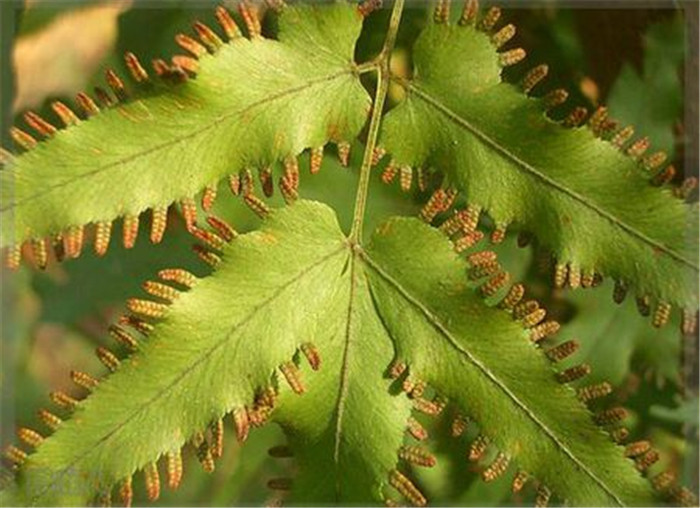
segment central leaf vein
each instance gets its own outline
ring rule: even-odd
[[[343,353],[340,376],[340,382],[335,410],[336,414],[336,425],[334,437],[334,449],[333,460],[337,471],[339,467],[340,453],[345,402],[347,397],[349,385],[349,360],[353,329],[352,319],[354,310],[354,300],[357,286],[356,279],[356,263],[357,254],[353,251],[350,258],[350,288],[343,345]],[[336,473],[336,500],[341,501],[340,475]]]

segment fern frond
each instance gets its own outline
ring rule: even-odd
[[[9,264],[17,265],[20,245],[30,239],[38,252],[46,252],[45,236],[51,235],[66,248],[68,256],[78,256],[84,242],[83,226],[92,223],[96,229],[95,252],[104,254],[110,239],[112,221],[124,216],[124,245],[133,245],[142,212],[153,209],[152,240],[159,241],[164,228],[165,211],[170,204],[181,201],[186,217],[191,220],[194,196],[204,189],[203,204],[206,209],[214,199],[211,189],[222,178],[249,168],[264,169],[279,161],[292,160],[305,149],[313,148],[318,162],[323,146],[331,140],[344,148],[357,134],[365,121],[370,104],[353,61],[354,45],[362,26],[362,15],[350,4],[284,7],[279,17],[279,41],[262,38],[255,13],[242,4],[250,38],[244,38],[228,13],[221,7],[216,14],[230,42],[224,43],[213,30],[200,23],[195,24],[197,39],[181,34],[175,39],[189,55],[174,57],[172,63],[156,60],[151,75],[134,55],[127,53],[126,60],[133,77],[133,87],[109,70],[107,80],[111,94],[100,88],[96,101],[81,93],[77,101],[87,120],[82,120],[61,102],[54,109],[66,128],[58,130],[39,116],[29,113],[25,119],[42,140],[18,129],[13,130],[15,141],[28,150],[16,156],[5,154],[2,173],[1,246],[10,246]]]
[[[653,186],[666,172],[663,154],[645,154],[650,143],[645,138],[634,140],[631,129],[614,130],[603,108],[588,118],[588,126],[579,126],[589,114],[578,107],[561,123],[550,119],[546,111],[564,102],[567,93],[556,89],[539,98],[527,96],[500,78],[503,67],[518,63],[526,56],[521,48],[498,50],[512,32],[511,24],[499,30],[495,25],[499,12],[496,7],[478,18],[475,9],[467,9],[456,26],[439,17],[422,32],[413,49],[414,75],[410,80],[394,78],[406,91],[405,99],[385,117],[380,145],[393,157],[386,171],[402,170],[410,183],[411,168],[434,169],[447,172],[449,184],[458,187],[469,205],[467,211],[477,218],[482,211],[488,212],[497,227],[492,239],[498,241],[509,224],[534,235],[558,257],[556,285],[591,285],[599,275],[613,277],[648,304],[657,315],[656,326],[666,321],[670,305],[695,312],[697,308],[698,246],[698,206],[676,198],[670,188]],[[547,72],[546,66],[539,65],[526,74],[521,87],[529,94],[534,88],[539,95],[545,87],[540,83]]]
[[[567,383],[588,372],[585,367],[573,367],[556,374],[537,346],[544,346],[553,360],[560,360],[576,350],[550,338],[556,328],[522,301],[524,290],[500,270],[477,277],[478,269],[496,261],[492,252],[471,252],[467,265],[444,234],[416,219],[394,218],[378,228],[367,250],[349,243],[328,206],[303,200],[282,209],[272,209],[261,230],[218,243],[216,270],[206,278],[196,279],[184,271],[161,272],[162,282],[145,285],[155,299],[131,299],[126,306],[138,315],[124,320],[149,338],[114,336],[135,353],[121,360],[101,350],[99,357],[114,372],[100,383],[84,373],[73,377],[92,390],[82,402],[55,395],[71,418],[43,418],[57,429],[28,456],[15,452],[15,462],[22,462],[13,494],[25,504],[84,504],[98,494],[106,499],[117,489],[128,502],[134,473],[143,469],[150,498],[156,498],[161,488],[157,462],[166,456],[169,484],[176,485],[181,478],[180,447],[191,442],[206,471],[215,466],[222,418],[232,421],[239,439],[245,439],[251,428],[271,420],[281,424],[290,441],[283,455],[292,455],[298,466],[297,477],[271,480],[270,487],[290,493],[293,501],[343,504],[389,502],[400,496],[419,506],[428,501],[406,472],[406,464],[431,466],[436,459],[410,440],[428,437],[417,416],[438,414],[451,405],[480,426],[481,436],[464,453],[482,465],[482,476],[487,482],[506,473],[510,462],[536,479],[543,504],[551,495],[575,505],[653,505],[651,486],[636,472],[634,464],[594,421],[614,428],[624,413],[615,408],[592,417]]]

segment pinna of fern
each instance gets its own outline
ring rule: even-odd
[[[271,487],[289,493],[291,502],[405,502],[422,505],[428,501],[404,469],[406,462],[429,467],[435,459],[415,442],[427,437],[413,411],[433,415],[456,408],[455,435],[473,420],[480,429],[467,451],[487,482],[505,474],[514,462],[513,490],[532,485],[537,505],[546,505],[551,497],[574,504],[651,504],[653,492],[634,470],[648,471],[658,456],[646,443],[633,443],[622,450],[624,409],[613,407],[592,415],[582,404],[609,394],[606,384],[570,387],[590,370],[586,365],[568,365],[554,372],[549,362],[564,361],[576,351],[576,340],[556,341],[557,324],[506,274],[490,251],[471,251],[483,235],[476,229],[483,208],[498,224],[490,239],[498,242],[510,221],[522,222],[547,239],[533,224],[543,222],[555,228],[585,218],[571,229],[585,232],[595,220],[567,210],[569,198],[610,221],[613,231],[636,231],[634,213],[615,218],[616,203],[589,203],[588,196],[599,189],[562,177],[550,154],[543,158],[550,175],[510,147],[518,124],[501,137],[474,126],[458,97],[445,97],[440,86],[459,80],[458,94],[483,87],[475,106],[484,125],[506,130],[498,104],[510,119],[526,118],[540,127],[537,142],[562,138],[575,152],[556,155],[571,164],[594,154],[632,168],[633,159],[619,158],[611,143],[589,146],[546,118],[541,108],[499,81],[499,68],[522,60],[523,50],[493,51],[513,34],[511,25],[494,32],[500,11],[480,13],[472,0],[466,2],[458,26],[448,25],[449,7],[443,1],[417,44],[414,81],[393,78],[408,89],[407,101],[388,114],[375,160],[385,151],[393,157],[383,173],[387,181],[398,172],[403,187],[410,188],[414,167],[428,162],[449,174],[448,187],[435,191],[420,215],[424,222],[439,222],[438,230],[407,218],[393,218],[378,229],[369,244],[348,242],[325,205],[296,200],[300,172],[295,157],[302,149],[312,149],[311,173],[320,168],[321,145],[336,139],[341,161],[366,118],[369,103],[356,75],[376,67],[352,62],[352,49],[369,6],[280,6],[280,42],[261,39],[257,19],[243,3],[242,12],[251,40],[239,38],[233,20],[220,8],[218,17],[229,44],[204,25],[194,25],[199,41],[182,35],[177,41],[194,56],[154,65],[166,84],[152,85],[138,59],[126,56],[134,79],[145,86],[141,96],[130,94],[120,79],[108,73],[108,82],[119,103],[100,90],[101,106],[115,106],[60,134],[31,114],[27,120],[51,140],[36,145],[20,130],[14,136],[32,150],[11,159],[12,170],[3,174],[25,188],[2,213],[15,214],[17,231],[3,230],[3,242],[18,245],[28,239],[38,260],[46,259],[44,235],[60,235],[56,244],[72,257],[80,253],[85,223],[94,222],[97,253],[106,250],[112,219],[125,216],[124,244],[131,245],[138,231],[138,213],[154,208],[152,238],[161,238],[165,206],[180,199],[189,229],[200,242],[195,250],[216,272],[201,281],[178,269],[161,272],[161,280],[146,282],[143,289],[153,298],[128,300],[129,312],[110,333],[132,357],[100,348],[98,357],[113,374],[102,382],[86,373],[75,371],[71,378],[91,395],[81,402],[60,392],[51,397],[71,419],[42,410],[42,420],[57,432],[46,440],[34,430],[20,430],[20,439],[39,449],[29,457],[17,446],[6,453],[18,467],[18,482],[10,494],[30,504],[84,503],[97,495],[106,503],[115,489],[127,505],[132,496],[132,474],[142,469],[150,499],[158,497],[160,485],[159,459],[165,457],[168,485],[175,487],[183,474],[179,448],[190,443],[207,471],[221,453],[222,418],[230,414],[239,439],[244,440],[250,428],[272,419],[286,430],[290,445],[276,454],[294,456],[300,467],[296,478],[271,480]],[[573,286],[595,284],[600,271],[657,298],[657,324],[661,324],[668,300],[694,311],[695,297],[683,289],[683,263],[653,217],[633,242],[648,237],[673,259],[654,272],[647,247],[631,249],[636,265],[617,259],[604,233],[598,250],[564,234],[551,235],[566,264],[556,274]],[[209,230],[198,224],[193,196],[203,189],[202,208],[212,207],[214,183],[233,171],[230,188],[267,222],[259,232],[241,236],[218,217],[208,217]],[[639,186],[644,176],[633,167],[625,181],[669,209],[666,227],[683,229],[689,207],[673,200],[669,192]],[[61,160],[75,165],[75,176],[42,186],[29,175],[69,146],[76,150]],[[143,182],[117,181],[139,191],[96,202],[94,192],[109,169],[127,170]],[[263,194],[271,194],[272,162],[284,161],[280,189],[290,207],[273,211],[256,193],[251,167],[258,167]],[[150,158],[153,140],[141,139],[136,154],[123,152],[157,124],[171,147],[187,139],[187,152],[174,149],[165,162]],[[132,128],[124,141],[84,158],[86,141],[117,124]],[[527,178],[545,182],[552,194],[548,209],[532,210],[515,187],[532,185]],[[502,188],[477,173],[504,169],[499,157],[525,168],[526,177]],[[250,110],[264,106],[269,115],[286,114],[277,132],[266,125],[237,124]],[[692,496],[664,473],[654,473],[654,486],[679,502],[692,502]],[[219,74],[243,64],[252,87],[232,83],[226,95]],[[204,161],[190,140],[199,136],[236,154],[217,152]],[[81,190],[74,212],[66,211],[59,194],[72,185]],[[449,65],[453,52],[470,55],[471,71]],[[545,73],[540,66],[524,79],[528,93]],[[183,169],[188,178],[164,181],[165,170]],[[252,135],[231,145],[231,132],[240,133],[243,125]],[[324,65],[306,66],[307,56],[320,52]],[[458,188],[470,204],[453,209]],[[614,171],[596,182],[616,187]],[[72,131],[76,138],[59,147],[60,136]],[[584,115],[578,110],[565,122],[572,127]],[[62,489],[78,471],[77,489]],[[91,100],[80,99],[95,114],[99,107]],[[608,125],[600,112],[591,125]],[[298,295],[306,295],[304,312],[299,312]],[[564,95],[556,91],[547,98],[550,105]],[[299,84],[287,88],[292,70]],[[591,250],[602,257],[590,266]],[[160,415],[176,415],[164,425]],[[459,256],[466,251],[468,272]],[[267,72],[270,62],[284,66]],[[55,208],[68,216],[46,214]],[[468,147],[469,163],[459,148]],[[8,257],[16,265],[17,248]]]
[[[683,310],[684,329],[691,334],[696,325],[698,301],[695,281],[698,276],[697,202],[687,203],[688,192],[698,185],[693,176],[676,189],[665,185],[675,172],[662,152],[647,154],[649,138],[634,138],[633,127],[619,127],[602,106],[592,114],[578,106],[559,123],[546,116],[555,107],[560,115],[568,94],[562,89],[546,90],[547,65],[538,64],[524,74],[519,90],[499,77],[504,66],[524,66],[525,51],[509,44],[516,27],[502,23],[500,9],[492,7],[479,19],[476,1],[466,2],[456,24],[450,24],[448,2],[439,2],[432,24],[419,36],[413,50],[414,71],[411,80],[395,76],[395,82],[406,89],[405,99],[385,117],[379,152],[392,155],[382,175],[388,183],[398,174],[402,188],[409,189],[414,169],[444,171],[468,203],[465,212],[475,221],[486,211],[496,225],[490,240],[498,243],[510,224],[535,235],[559,259],[553,277],[555,287],[591,287],[605,275],[616,279],[616,302],[628,292],[636,294],[642,314],[653,314],[653,324],[660,327],[667,322],[671,306]],[[634,206],[641,203],[650,213]]]
[[[188,54],[175,56],[171,61],[153,60],[153,77],[133,53],[124,55],[131,78],[128,82],[109,69],[106,74],[107,89],[96,87],[94,99],[84,92],[75,98],[80,114],[58,101],[52,107],[65,128],[60,130],[31,111],[23,116],[36,135],[15,127],[10,131],[20,155],[3,151],[2,247],[7,247],[7,264],[14,268],[21,260],[21,245],[26,243],[39,267],[45,266],[51,249],[59,259],[79,256],[86,238],[85,225],[92,224],[95,254],[103,255],[109,246],[114,219],[123,218],[123,244],[130,249],[139,231],[140,215],[152,211],[150,239],[157,244],[165,231],[168,206],[179,201],[185,220],[191,225],[195,212],[194,196],[202,190],[202,208],[210,209],[216,197],[216,183],[230,174],[230,188],[236,195],[257,170],[266,194],[272,193],[271,165],[281,160],[286,166],[279,184],[283,193],[294,193],[299,181],[295,157],[305,149],[313,151],[311,173],[319,170],[325,143],[335,141],[340,158],[347,163],[350,141],[356,136],[366,119],[370,99],[360,84],[351,54],[368,8],[333,8],[331,17],[321,22],[313,5],[289,8],[279,27],[279,41],[262,37],[255,7],[245,1],[238,6],[248,37],[244,37],[230,13],[222,6],[215,11],[223,36],[198,21],[194,25],[195,37],[179,33],[175,41]],[[94,192],[105,185],[120,192]],[[331,46],[318,47],[318,41],[333,40]],[[170,178],[174,170],[179,178]],[[324,31],[333,30],[330,38]]]

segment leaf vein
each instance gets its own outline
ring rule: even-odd
[[[340,376],[340,382],[335,410],[336,412],[336,425],[334,437],[334,453],[333,458],[336,469],[339,467],[340,447],[344,414],[344,407],[349,387],[348,383],[349,375],[349,359],[352,331],[353,304],[356,291],[356,253],[353,251],[350,258],[350,291],[347,312],[347,316],[344,337],[344,345]],[[336,500],[341,502],[340,481],[340,475],[336,474]]]

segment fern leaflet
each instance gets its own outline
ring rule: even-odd
[[[501,232],[513,222],[521,229],[535,234],[559,259],[556,282],[577,287],[597,274],[613,277],[640,297],[655,297],[661,322],[668,304],[695,312],[699,301],[695,281],[698,276],[697,207],[675,198],[669,189],[652,187],[649,182],[659,171],[659,154],[644,157],[645,143],[623,142],[622,134],[630,134],[629,130],[606,134],[604,109],[591,117],[588,127],[565,128],[545,116],[547,104],[565,97],[558,89],[542,99],[526,97],[512,85],[501,81],[501,68],[519,62],[525,54],[520,48],[499,52],[495,51],[504,41],[503,32],[512,36],[512,25],[491,32],[499,11],[493,9],[477,22],[473,12],[454,26],[440,21],[430,24],[416,42],[413,55],[414,75],[410,81],[395,78],[406,90],[406,99],[387,115],[384,123],[381,144],[393,157],[390,168],[431,167],[448,172],[450,183],[458,187],[477,217],[481,209],[488,212]],[[529,92],[547,72],[541,65],[526,76],[523,86]],[[580,109],[568,121],[574,125],[582,120]]]

